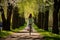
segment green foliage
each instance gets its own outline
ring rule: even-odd
[[[19,28],[14,29],[10,31],[4,31],[4,30],[0,32],[0,36],[1,38],[5,38],[10,35],[14,32],[19,32],[25,28],[26,26],[26,24],[25,24]]]
[[[27,18],[29,16],[30,13],[33,15],[33,18],[34,16],[37,16],[39,11],[38,10],[40,8],[40,13],[42,11],[44,13],[44,11],[43,10],[47,10],[48,8],[45,9],[44,7],[42,7],[44,5],[47,4],[49,5],[52,4],[52,1],[48,0],[48,3],[46,3],[46,0],[19,0],[16,4],[19,9],[19,14],[21,14],[22,15],[24,13],[25,18]],[[6,11],[5,14],[8,12],[6,10],[7,5],[4,6],[5,8],[4,9]],[[4,3],[6,3],[4,2]],[[42,10],[42,9],[44,9]],[[40,6],[39,5],[40,5]],[[5,6],[6,6],[6,7]],[[41,8],[42,7],[42,8]],[[6,15],[5,15],[6,16]],[[27,15],[27,16],[26,16]]]
[[[60,40],[60,35],[51,33],[51,32],[43,30],[44,29],[39,29],[35,24],[34,26],[35,30],[40,33],[40,35],[44,36],[45,40]]]
[[[38,5],[36,0],[22,0],[24,1],[17,2],[17,5],[19,9],[19,14],[23,14],[24,11],[24,15],[26,19],[28,17],[30,13],[34,16],[35,13],[35,16],[37,12],[38,14]],[[27,16],[26,17],[26,15],[27,15]]]
[[[18,27],[20,28],[13,29],[12,32],[21,32],[21,30],[23,30],[26,26],[26,24],[23,24],[25,25]]]
[[[0,33],[0,37],[4,38],[10,35],[11,34],[13,33],[10,31],[1,31]]]

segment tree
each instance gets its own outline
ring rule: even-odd
[[[18,11],[20,11],[17,9],[19,8],[15,6],[13,10],[13,14],[12,21],[12,27],[13,29],[18,28],[19,24],[18,26],[18,20],[20,24],[20,19]]]
[[[35,17],[33,17],[34,21],[34,25],[35,24],[38,26],[37,18],[35,14]]]
[[[2,9],[0,9],[2,20],[2,22],[3,30],[7,29],[6,28],[6,19],[4,13],[4,11],[1,5],[0,8]]]
[[[45,18],[44,23],[44,30],[48,30],[48,21],[49,15],[49,11],[48,9],[45,13],[44,20]]]
[[[44,13],[43,13],[39,11],[38,16],[38,26],[39,28],[43,28],[44,17]]]
[[[12,27],[13,29],[18,28],[23,25],[24,25],[25,22],[24,13],[21,15],[23,16],[22,18],[20,13],[19,15],[19,10],[17,6],[15,6],[13,10],[13,14],[12,21]]]
[[[38,28],[41,28],[41,15],[39,11],[38,18]]]
[[[44,12],[42,10],[44,6],[43,5],[43,1],[39,0],[37,0],[39,8],[38,11],[39,11],[38,16],[38,26],[39,28],[43,28],[44,16]]]
[[[44,30],[47,30],[48,32],[48,24],[49,12],[49,2],[47,0],[45,4],[45,8],[44,19]]]
[[[21,26],[24,25],[25,21],[24,15],[24,11],[22,14],[21,21]]]
[[[7,12],[7,28],[6,26],[7,29],[5,30],[10,30],[10,24],[12,12],[13,8],[12,4],[8,3]]]
[[[58,15],[59,9],[60,5],[59,7],[60,0],[58,1],[59,0],[54,0],[54,7],[53,18],[53,23],[52,32],[58,34],[59,34],[58,23]]]

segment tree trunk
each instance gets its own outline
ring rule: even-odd
[[[58,15],[59,9],[59,5],[57,0],[54,0],[54,7],[53,18],[53,23],[52,32],[58,34],[59,34],[58,23]]]
[[[49,14],[49,10],[45,12],[44,21],[44,30],[47,30],[48,32],[48,22]]]
[[[38,14],[38,27],[43,29],[44,17],[44,12],[43,14],[42,12]]]
[[[12,4],[8,6],[7,13],[7,28],[6,26],[7,29],[5,30],[10,30],[10,24],[12,12]]]
[[[0,0],[0,4],[1,2],[1,0]]]
[[[44,22],[44,13],[41,13],[41,27],[43,30]]]
[[[12,27],[13,29],[18,28],[21,26],[21,18],[19,13],[17,12],[19,11],[18,8],[19,7],[15,7],[13,11],[13,15],[12,22]]]
[[[38,27],[37,22],[36,20],[37,20],[35,16],[34,19],[34,25],[35,23]]]
[[[38,18],[38,28],[41,28],[41,13],[39,11]]]
[[[2,9],[2,5],[0,11],[1,12],[2,22],[3,31],[4,30],[6,30],[6,21],[3,8]]]

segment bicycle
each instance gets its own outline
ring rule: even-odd
[[[29,24],[29,33],[31,36],[32,28],[32,24]]]

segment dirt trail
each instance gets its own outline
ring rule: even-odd
[[[30,36],[29,31],[28,29],[30,28],[26,27],[24,30],[20,30],[23,32],[15,33],[14,33],[6,38],[2,39],[0,39],[1,40],[44,40],[42,35],[41,35],[34,30],[34,28],[32,28],[32,31]]]

